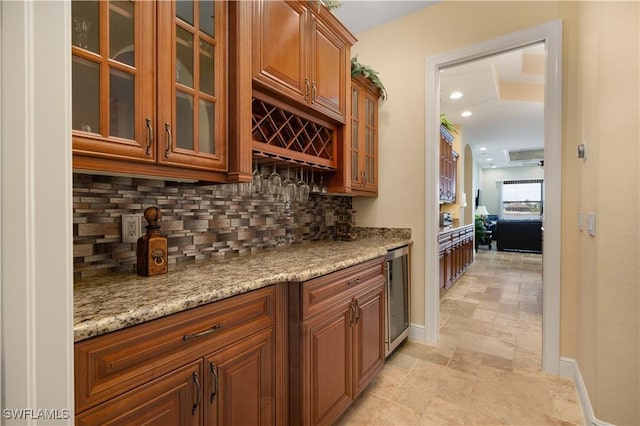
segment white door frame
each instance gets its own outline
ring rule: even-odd
[[[0,252],[1,368],[0,372],[2,424],[74,424],[73,314],[72,179],[71,128],[71,1],[1,1],[0,6],[0,165]]]
[[[545,181],[545,200],[543,256],[543,325],[542,368],[546,372],[558,375],[560,356],[560,289],[561,223],[561,157],[562,105],[562,20],[556,20],[442,54],[431,56],[426,59],[426,139],[425,162],[426,166],[425,229],[426,253],[425,264],[425,343],[434,343],[438,340],[440,323],[438,274],[439,269],[437,236],[438,232],[438,200],[439,136],[440,86],[439,73],[441,69],[539,42],[544,42],[546,51],[544,123],[545,151],[544,177]]]

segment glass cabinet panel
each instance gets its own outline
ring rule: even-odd
[[[100,2],[96,0],[90,1],[72,1],[72,42],[74,46],[99,54],[100,52]]]
[[[365,100],[365,115],[366,119],[365,138],[365,163],[364,168],[366,175],[366,183],[376,183],[375,168],[375,135],[377,130],[375,120],[375,110],[376,104],[368,96]]]
[[[193,120],[194,116],[193,96],[178,91],[176,94],[176,116],[177,120],[176,125],[176,146],[181,149],[194,150]]]
[[[110,135],[128,139],[134,139],[135,95],[134,89],[135,87],[134,77],[127,73],[113,69],[110,69],[110,99],[109,103],[110,109]]]
[[[190,0],[176,0],[176,16],[180,19],[188,24],[193,25],[194,19],[193,21],[194,7],[194,2]]]
[[[100,79],[99,73],[100,69],[99,64],[80,58],[74,56],[72,63],[72,129],[88,132],[100,132]]]
[[[131,66],[135,66],[134,31],[134,6],[132,2],[128,1],[112,1],[109,6],[109,55],[112,59]]]
[[[198,1],[194,2],[176,2],[175,23],[176,38],[175,43],[176,89],[176,148],[194,151],[204,154],[216,154],[215,130],[217,93],[215,72],[217,40],[212,37],[214,29],[214,10],[217,3],[210,1]]]
[[[211,44],[204,41],[200,41],[200,91],[209,95],[214,96],[214,46]]]
[[[200,11],[199,16],[200,30],[211,37],[215,37],[215,10],[213,1],[203,1],[199,3]]]
[[[193,57],[194,57],[193,45],[194,35],[178,25],[176,28],[176,81],[184,86],[193,87],[194,65]]]
[[[215,154],[214,133],[215,124],[214,107],[214,103],[200,99],[200,106],[199,129],[199,148],[202,153]]]
[[[147,141],[142,137],[145,124],[140,107],[142,92],[138,86],[142,84],[153,85],[153,83],[142,79],[140,66],[137,62],[137,54],[145,49],[135,45],[136,42],[148,43],[154,32],[141,34],[141,8],[143,3],[123,0],[109,1],[80,1],[72,1],[73,33],[72,57],[73,61],[72,72],[73,99],[72,112],[73,129],[93,133],[93,138],[109,143],[113,142],[112,137],[136,142],[139,149],[135,155],[147,157]]]
[[[353,87],[352,92],[352,143],[351,166],[351,177],[352,181],[358,181],[360,172],[359,165],[359,117],[359,107],[358,102],[359,94],[359,90]]]

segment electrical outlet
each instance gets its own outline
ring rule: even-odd
[[[141,230],[142,214],[122,214],[122,243],[135,243],[141,235]]]

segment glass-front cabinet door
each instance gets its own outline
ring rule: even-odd
[[[200,172],[227,172],[226,41],[227,1],[160,1],[142,0],[134,1],[72,0],[72,116],[74,168],[100,171],[160,175],[167,171],[182,170],[167,175],[190,177],[184,169],[196,169],[198,178],[206,175]]]
[[[378,186],[378,141],[377,137],[378,109],[378,100],[379,92],[375,86],[363,77],[359,76],[352,79],[351,120],[351,191],[365,192],[365,195],[377,194]]]
[[[74,151],[89,155],[100,155],[116,159],[125,157],[143,161],[154,161],[153,138],[153,128],[155,117],[155,106],[153,74],[154,44],[154,33],[147,28],[153,28],[154,4],[150,2],[112,1],[94,1],[72,1],[72,122]]]
[[[225,44],[227,5],[224,1],[164,1],[158,3],[158,69],[159,125],[158,134],[161,150],[158,161],[163,164],[171,164],[206,170],[226,170],[227,133],[226,104],[226,79]]]

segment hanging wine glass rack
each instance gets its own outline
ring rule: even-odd
[[[286,163],[292,163],[325,170],[336,170],[337,134],[335,126],[302,114],[291,112],[285,109],[274,100],[261,99],[254,96],[252,100],[252,145],[254,158]]]

